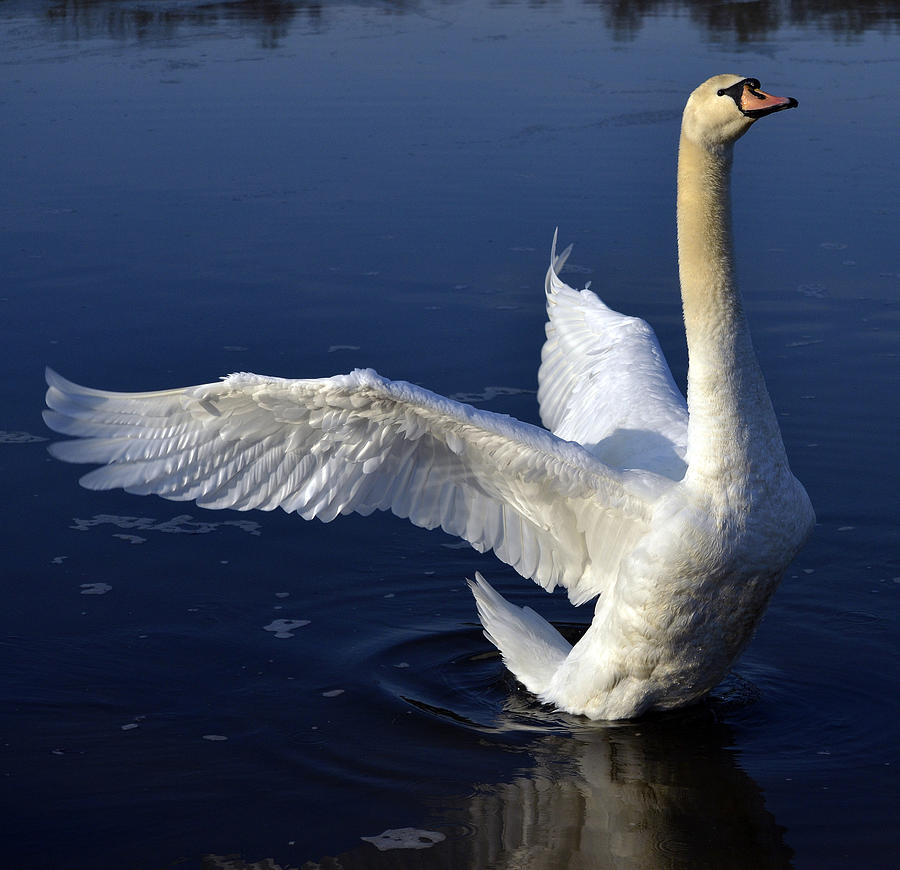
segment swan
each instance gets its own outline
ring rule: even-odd
[[[342,514],[389,510],[423,528],[439,527],[500,559],[547,590],[564,587],[573,606],[597,599],[592,623],[574,646],[532,609],[508,603],[478,572],[469,583],[486,636],[516,678],[543,703],[596,720],[626,719],[695,702],[720,682],[747,644],[789,562],[809,535],[815,520],[809,496],[790,470],[777,421],[753,347],[733,273],[729,189],[733,145],[760,117],[796,106],[797,100],[765,94],[755,78],[719,74],[692,91],[684,110],[678,157],[677,228],[680,281],[689,360],[686,401],[676,386],[653,331],[644,321],[612,311],[592,291],[569,288],[559,276],[571,248],[558,255],[555,234],[545,284],[548,320],[538,379],[542,428],[444,398],[411,383],[387,380],[370,369],[319,379],[287,379],[236,372],[215,383],[156,392],[120,393],[81,387],[48,369],[45,420],[51,429],[76,438],[51,445],[52,456],[68,462],[101,464],[81,479],[82,486],[193,501],[203,508],[283,510],[327,522]]]

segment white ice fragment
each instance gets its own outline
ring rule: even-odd
[[[127,534],[114,534],[113,537],[123,540],[131,544],[140,544],[145,543],[147,539],[140,536]]]
[[[228,740],[227,736],[215,734],[207,734],[203,735],[202,739],[213,742],[224,741]]]
[[[404,661],[398,663],[393,666],[396,668],[401,669],[405,669],[410,667],[409,663]]]
[[[572,274],[578,274],[585,275],[593,273],[594,269],[590,267],[578,265],[573,263],[566,263],[562,271]]]
[[[122,731],[132,730],[138,728],[140,724],[133,722],[120,726]]]
[[[329,346],[328,352],[331,353],[339,351],[355,351],[360,350],[360,346],[348,345],[344,345],[333,345]]]
[[[453,394],[449,397],[468,404],[479,402],[485,402],[490,401],[500,396],[510,396],[530,393],[534,393],[534,390],[513,387],[499,386],[487,386],[480,392],[461,392]]]
[[[238,520],[229,520],[220,524],[224,526],[233,526],[253,536],[261,536],[261,527],[260,523],[254,521]]]
[[[60,556],[56,556],[51,560],[51,564],[59,565],[63,564],[64,560],[68,558],[67,554]]]
[[[12,431],[0,430],[0,443],[13,444],[18,444],[42,442],[47,441],[47,438],[35,435],[22,431]]]
[[[327,691],[321,693],[323,697],[331,698],[336,697],[344,693],[346,691],[343,689],[335,689]]]
[[[789,342],[784,346],[788,348],[796,348],[809,346],[819,344],[825,341],[822,339],[814,339],[807,337],[795,341]]]
[[[276,638],[289,638],[294,636],[292,632],[296,629],[310,624],[310,620],[299,620],[277,619],[262,628],[274,633]]]
[[[797,292],[804,296],[823,299],[828,297],[829,295],[827,288],[823,285],[818,283],[804,283],[797,286]]]
[[[113,587],[107,583],[99,582],[89,583],[81,584],[81,595],[103,595],[110,591]]]
[[[124,530],[156,531],[164,533],[187,534],[204,534],[213,532],[224,526],[233,526],[249,534],[256,536],[260,535],[261,524],[253,521],[235,520],[219,522],[196,521],[189,515],[179,515],[164,521],[158,521],[153,518],[98,514],[89,519],[73,518],[73,529],[83,531],[102,525],[112,525]]]
[[[845,525],[847,526],[842,526],[837,529],[837,531],[841,532],[853,530],[855,529],[855,526],[849,525]]]
[[[290,592],[278,592],[274,594],[276,598],[285,598],[290,596]]]
[[[429,848],[444,840],[445,836],[443,833],[412,828],[388,829],[379,835],[370,837],[361,837],[362,840],[371,843],[380,851],[395,849],[422,849]]]

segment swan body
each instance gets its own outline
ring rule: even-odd
[[[200,507],[289,511],[327,521],[341,514],[388,510],[425,528],[439,527],[498,557],[548,590],[562,585],[575,606],[597,598],[592,625],[573,647],[535,611],[508,603],[478,573],[470,583],[487,638],[497,646],[512,673],[545,703],[596,719],[620,719],[683,705],[701,697],[722,679],[750,639],[785,568],[811,531],[815,518],[806,492],[790,471],[776,420],[754,352],[732,272],[729,185],[733,143],[761,116],[796,105],[796,101],[764,94],[755,80],[728,75],[713,77],[691,93],[684,113],[678,164],[678,231],[679,265],[689,357],[687,402],[676,386],[650,326],[609,309],[591,290],[574,291],[558,277],[569,251],[557,256],[555,239],[546,281],[548,320],[537,394],[544,429],[453,401],[408,383],[389,381],[367,369],[329,378],[293,380],[239,373],[210,384],[151,393],[114,393],[77,386],[49,370],[46,421],[56,431],[76,437],[50,447],[58,459],[101,465],[81,479],[84,486],[195,501]]]

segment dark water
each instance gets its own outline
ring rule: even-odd
[[[0,2],[0,327],[5,379],[0,456],[6,499],[2,530],[0,735],[4,861],[15,868],[147,868],[244,865],[451,868],[895,867],[900,846],[898,728],[898,288],[899,8],[891,3],[578,3],[14,2]],[[794,466],[817,507],[819,528],[790,571],[750,649],[710,702],[677,714],[609,728],[545,711],[519,691],[481,635],[463,578],[480,569],[514,600],[568,625],[591,617],[445,536],[384,516],[312,524],[278,513],[215,513],[161,500],[79,490],[76,469],[49,460],[40,415],[45,363],[80,382],[126,391],[207,382],[236,369],[289,376],[325,376],[361,365],[536,422],[535,381],[544,318],[542,284],[553,227],[576,246],[569,283],[591,282],[613,306],[651,319],[680,381],[685,367],[674,261],[674,153],[682,102],[697,82],[725,70],[756,76],[773,91],[797,96],[801,108],[755,128],[739,145],[734,186],[739,269],[756,341]],[[359,838],[408,826],[427,848],[382,851]]]

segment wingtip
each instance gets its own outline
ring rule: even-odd
[[[61,393],[69,395],[103,395],[102,391],[95,390],[69,380],[47,365],[44,371],[45,380],[48,385],[48,395],[53,389],[57,390]]]
[[[46,366],[44,370],[44,378],[47,385],[51,388],[55,387],[63,390],[69,382],[50,366]]]
[[[547,273],[545,281],[545,291],[549,300],[559,288],[557,285],[562,283],[559,276],[565,264],[573,249],[573,244],[568,245],[561,254],[557,254],[558,238],[558,226],[554,232],[551,250],[550,264]]]

